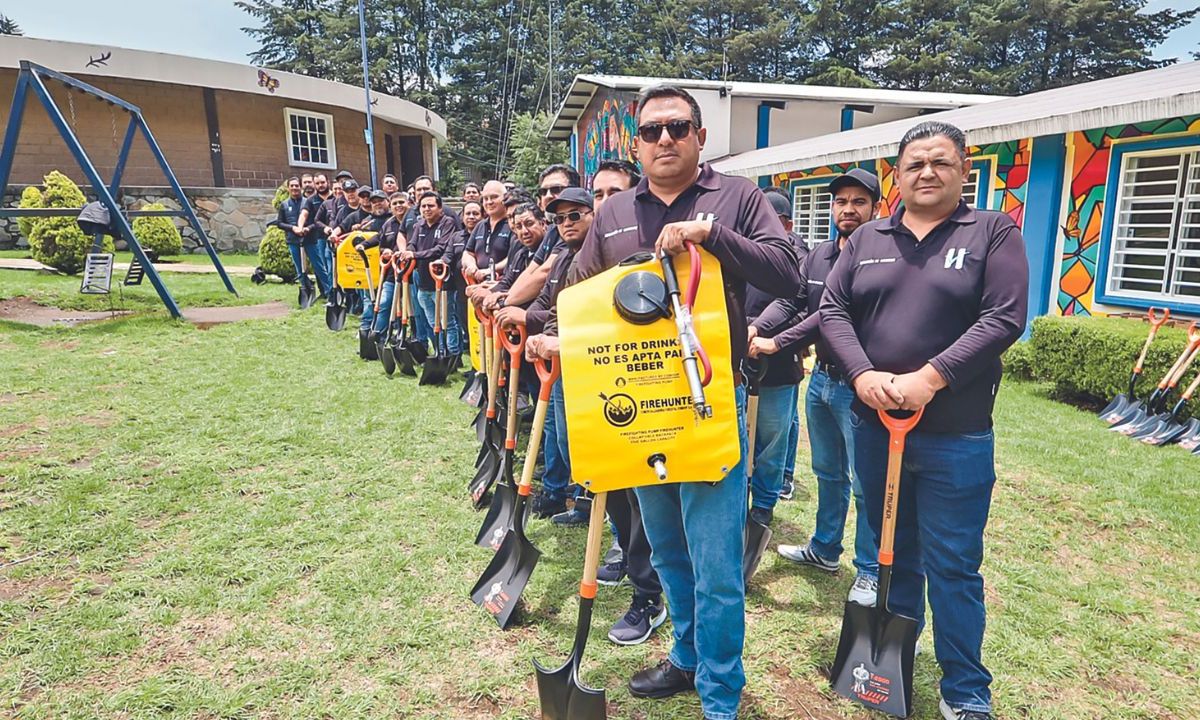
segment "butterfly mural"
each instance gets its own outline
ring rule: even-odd
[[[258,69],[258,85],[265,88],[273,94],[280,84],[278,79],[274,78],[262,69]]]

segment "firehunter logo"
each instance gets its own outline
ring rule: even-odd
[[[957,270],[962,270],[966,256],[970,253],[964,248],[951,248],[947,250],[945,258],[944,268],[947,269],[953,268]]]

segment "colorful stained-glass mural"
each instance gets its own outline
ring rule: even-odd
[[[795,181],[830,175],[838,175],[843,174],[853,167],[860,166],[873,171],[873,163],[851,163],[830,165],[778,174],[772,177],[772,184],[778,187],[787,188]]]
[[[1111,147],[1114,141],[1126,141],[1132,138],[1190,132],[1200,133],[1200,116],[1190,116],[1072,133],[1068,135],[1067,162],[1069,189],[1064,216],[1066,220],[1060,229],[1063,235],[1059,274],[1059,290],[1055,305],[1058,313],[1064,315],[1090,315],[1092,311],[1102,223]]]
[[[988,162],[978,162],[978,167],[987,169],[991,176],[982,180],[988,183],[992,196],[987,208],[1006,212],[1019,226],[1023,225],[1026,192],[1029,176],[1030,140],[1024,139],[982,146],[973,146],[969,148],[970,157]],[[899,188],[895,178],[895,156],[878,160],[881,193],[885,204],[880,214],[885,216],[897,213],[901,204]]]
[[[608,159],[621,159],[633,161],[633,142],[636,132],[636,97],[628,93],[606,92],[594,97],[580,119],[578,140],[580,148],[577,157],[581,158],[581,170],[588,179],[597,171],[600,161]]]

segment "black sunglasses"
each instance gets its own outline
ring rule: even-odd
[[[591,210],[584,210],[557,214],[553,213],[548,214],[547,218],[553,225],[560,225],[568,221],[573,222],[578,222],[586,215],[592,212]]]
[[[561,185],[550,185],[552,186],[540,187],[538,191],[539,196],[556,196],[560,194],[565,190],[567,186]]]
[[[638,128],[638,135],[643,142],[650,143],[656,143],[660,140],[664,127],[673,141],[679,141],[687,137],[695,124],[689,120],[674,120],[664,123],[649,123],[642,125]]]

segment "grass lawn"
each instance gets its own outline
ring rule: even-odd
[[[238,266],[255,267],[259,264],[257,253],[218,253],[222,263],[227,266]],[[209,264],[209,259],[206,253],[165,257],[161,263],[168,272],[171,264],[176,263]],[[9,250],[0,250],[0,258],[26,259],[32,257],[28,249],[13,249]],[[129,263],[133,257],[133,253],[129,251],[119,251],[114,254],[114,262],[119,263]]]
[[[242,323],[201,331],[158,314],[66,330],[0,326],[0,716],[23,718],[531,718],[537,714],[532,658],[561,663],[571,645],[584,532],[534,523],[530,535],[544,555],[525,594],[527,621],[504,633],[467,596],[490,554],[471,544],[480,520],[464,496],[477,446],[466,426],[473,413],[456,399],[459,385],[426,389],[355,359],[353,333],[330,334],[316,309],[278,321]],[[998,408],[1000,471],[984,568],[990,612],[986,649],[1001,718],[1193,718],[1200,709],[1194,685],[1200,674],[1200,566],[1194,553],[1200,532],[1200,464],[1176,448],[1151,449],[1106,432],[1092,415],[1050,400],[1039,385],[1008,383]],[[831,662],[851,572],[847,561],[837,577],[801,570],[769,555],[753,582],[748,607],[746,718],[865,718],[869,715],[830,694],[817,669]],[[628,587],[600,590],[584,670],[586,681],[608,689],[610,718],[698,718],[695,696],[660,703],[631,699],[623,683],[630,673],[668,651],[664,632],[645,646],[619,649],[603,637],[630,597]],[[812,527],[816,494],[807,472],[795,498],[777,510],[776,541],[801,542]],[[937,670],[928,635],[917,663],[917,718],[937,718]],[[170,277],[183,305],[205,293],[190,282],[216,284],[216,277]],[[0,274],[0,297],[12,296],[33,275]],[[294,287],[254,288],[245,291],[293,299]]]

